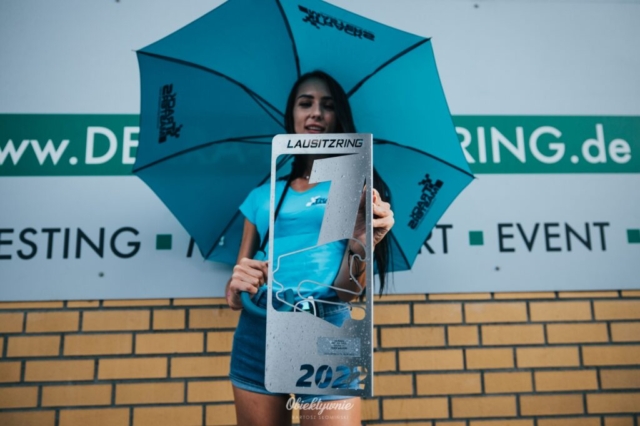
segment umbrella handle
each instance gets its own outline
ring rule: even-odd
[[[258,306],[252,301],[251,295],[247,292],[241,291],[240,295],[243,307],[249,314],[262,318],[266,318],[266,309]],[[289,304],[282,305],[284,306],[279,310],[284,311],[291,311],[294,309],[290,306],[294,304],[293,291],[288,290],[283,293],[285,301]]]
[[[246,311],[252,315],[262,318],[266,318],[266,309],[259,307],[255,304],[251,298],[250,294],[248,292],[242,291],[240,295],[243,307]]]

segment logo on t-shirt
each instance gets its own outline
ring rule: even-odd
[[[315,197],[311,197],[310,201],[306,203],[306,206],[309,207],[315,205],[326,204],[327,202],[327,198],[325,198],[318,196],[313,196]]]

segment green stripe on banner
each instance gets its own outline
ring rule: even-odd
[[[554,116],[455,116],[454,121],[463,149],[474,173],[481,174],[545,173],[640,173],[640,117]],[[139,133],[139,115],[11,114],[0,114],[0,176],[114,176],[129,175],[134,162]]]

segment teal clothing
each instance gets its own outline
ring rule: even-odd
[[[346,248],[347,240],[337,241],[316,247],[318,240],[331,182],[322,182],[304,192],[297,192],[293,188],[289,188],[276,219],[274,235],[270,235],[264,252],[257,252],[254,258],[258,260],[266,260],[269,252],[269,246],[275,237],[273,270],[274,268],[274,292],[279,290],[278,282],[286,289],[292,288],[297,296],[299,292],[305,298],[311,296],[315,299],[337,299],[337,294],[332,286],[340,267]],[[240,207],[241,212],[257,229],[262,242],[269,227],[269,216],[270,184],[268,183],[253,190]],[[279,179],[276,183],[276,206],[284,190],[286,181]]]

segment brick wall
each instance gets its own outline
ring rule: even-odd
[[[640,426],[640,291],[609,291],[605,292],[518,293],[387,296],[376,302],[375,398],[363,401],[363,418],[366,425],[499,426]],[[239,314],[228,309],[221,299],[177,299],[173,300],[0,303],[0,426],[135,426],[222,425],[235,424],[231,388],[227,377],[232,335]]]

